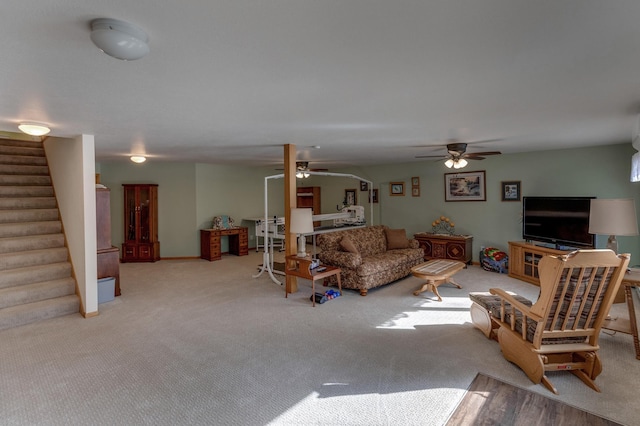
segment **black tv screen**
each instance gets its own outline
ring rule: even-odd
[[[590,202],[594,197],[547,197],[534,196],[530,197],[523,197],[523,239],[555,244],[557,248],[564,246],[572,248],[593,248],[595,244],[594,235],[588,232],[589,226]]]

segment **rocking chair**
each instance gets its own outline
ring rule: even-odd
[[[598,341],[600,330],[617,293],[630,259],[630,254],[616,255],[612,250],[580,250],[561,256],[545,256],[539,261],[540,293],[538,300],[531,306],[522,302],[521,298],[497,288],[490,289],[491,297],[498,297],[500,302],[487,312],[492,321],[483,327],[488,338],[497,329],[497,337],[504,357],[520,367],[534,383],[542,383],[554,393],[559,393],[545,374],[546,371],[568,370],[594,390],[600,391],[594,380],[602,372],[602,366],[598,353]]]

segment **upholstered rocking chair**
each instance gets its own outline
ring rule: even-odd
[[[557,391],[544,372],[568,370],[594,390],[600,391],[594,381],[603,369],[598,353],[598,340],[601,327],[617,293],[630,259],[630,254],[616,255],[612,250],[579,250],[562,256],[545,256],[539,261],[540,293],[538,300],[530,306],[519,297],[497,288],[490,289],[491,295],[499,297],[499,305],[494,304],[486,313],[489,318],[481,319],[479,306],[475,306],[476,316],[474,323],[490,337],[497,327],[497,337],[504,357],[519,366],[534,383],[542,383],[556,395]]]

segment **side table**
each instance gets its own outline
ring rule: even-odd
[[[285,256],[285,272],[287,275],[291,275],[302,278],[307,279],[312,281],[312,306],[315,306],[315,281],[318,280],[327,278],[336,274],[340,294],[342,295],[341,282],[340,273],[341,275],[341,269],[337,267],[322,265],[326,269],[322,271],[317,271],[318,268],[310,269],[312,258],[309,256],[303,258],[294,255]],[[285,298],[288,298],[288,289],[285,288]]]
[[[621,284],[624,288],[625,298],[629,314],[629,319],[621,318],[605,320],[602,328],[605,329],[632,335],[633,337],[636,356],[636,359],[640,360],[640,342],[638,334],[638,329],[632,291],[632,287],[640,286],[640,272],[634,271],[630,271],[625,274]]]

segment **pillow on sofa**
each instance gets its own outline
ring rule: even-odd
[[[339,243],[341,249],[344,251],[357,254],[359,252],[352,240],[348,237],[344,236]]]
[[[386,238],[387,242],[387,250],[409,248],[409,241],[406,236],[406,233],[405,229],[385,229]]]

